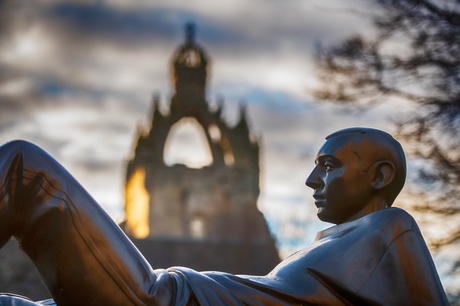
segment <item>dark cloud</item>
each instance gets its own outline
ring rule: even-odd
[[[0,41],[3,42],[7,41],[13,37],[18,30],[30,27],[34,20],[42,15],[42,12],[39,5],[35,1],[27,0],[22,1],[8,0],[2,0],[0,3]]]
[[[97,3],[91,4],[67,3],[58,3],[50,7],[47,15],[60,25],[68,30],[86,37],[92,37],[96,39],[111,40],[116,43],[149,44],[153,42],[170,42],[171,38],[183,36],[185,22],[194,22],[198,23],[201,38],[208,43],[229,43],[241,41],[241,37],[229,29],[222,26],[215,20],[197,12],[170,7],[134,8],[128,10]]]
[[[66,26],[71,30],[77,31],[86,36],[104,37],[106,39],[111,39],[138,42],[146,41],[144,39],[167,39],[175,34],[177,30],[177,26],[170,21],[180,18],[187,18],[185,12],[183,12],[167,9],[156,9],[122,10],[101,4],[58,3],[49,9],[49,15],[55,18],[61,25]]]
[[[325,20],[321,26],[318,17],[312,18],[314,7],[300,9],[295,5],[273,5],[255,8],[248,7],[255,10],[252,14],[258,18],[252,18],[251,14],[241,23],[228,18],[221,18],[220,14],[212,15],[200,13],[199,10],[182,9],[177,7],[156,5],[137,7],[126,9],[99,3],[90,4],[59,2],[46,8],[43,22],[50,23],[50,31],[61,32],[60,39],[64,44],[74,47],[100,43],[109,44],[123,48],[131,48],[142,45],[170,44],[172,39],[181,39],[183,35],[183,27],[186,22],[196,22],[198,29],[198,41],[221,54],[231,54],[235,56],[255,54],[262,52],[275,54],[288,48],[292,52],[298,52],[303,49],[306,57],[312,51],[318,41],[329,41],[331,37],[342,35],[349,28],[353,29],[356,25],[350,22],[348,27],[341,27],[339,34],[333,23]],[[338,19],[345,14],[332,14]]]

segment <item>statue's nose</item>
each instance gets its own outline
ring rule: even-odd
[[[313,189],[317,189],[317,188],[321,187],[321,181],[316,174],[316,168],[315,168],[308,177],[305,182],[305,185]]]

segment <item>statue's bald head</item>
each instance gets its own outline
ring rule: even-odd
[[[391,135],[383,131],[377,129],[356,127],[357,128],[349,128],[337,131],[327,136],[326,140],[334,139],[336,141],[353,142],[353,150],[360,160],[362,170],[366,171],[373,163],[383,161],[387,161],[394,166],[394,176],[392,182],[381,191],[383,196],[386,198],[388,205],[391,205],[403,187],[405,182],[406,174],[406,161],[404,152],[399,142],[394,139]]]

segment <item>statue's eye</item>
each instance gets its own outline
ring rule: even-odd
[[[333,163],[329,161],[325,161],[323,164],[323,166],[326,172],[328,172],[334,169],[334,165]]]

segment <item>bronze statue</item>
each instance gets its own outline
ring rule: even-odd
[[[319,233],[314,243],[287,258],[265,276],[234,275],[218,272],[199,272],[181,267],[153,270],[121,230],[67,171],[43,150],[25,141],[16,141],[5,144],[0,151],[0,246],[13,235],[34,263],[50,291],[57,305],[381,305],[448,305],[447,300],[430,254],[414,219],[404,210],[390,207],[405,182],[406,169],[404,153],[398,142],[385,132],[366,128],[351,128],[332,133],[317,154],[315,167],[305,184],[313,189],[319,219],[338,224]],[[16,305],[41,305],[8,295],[0,296],[0,304],[16,301]]]

